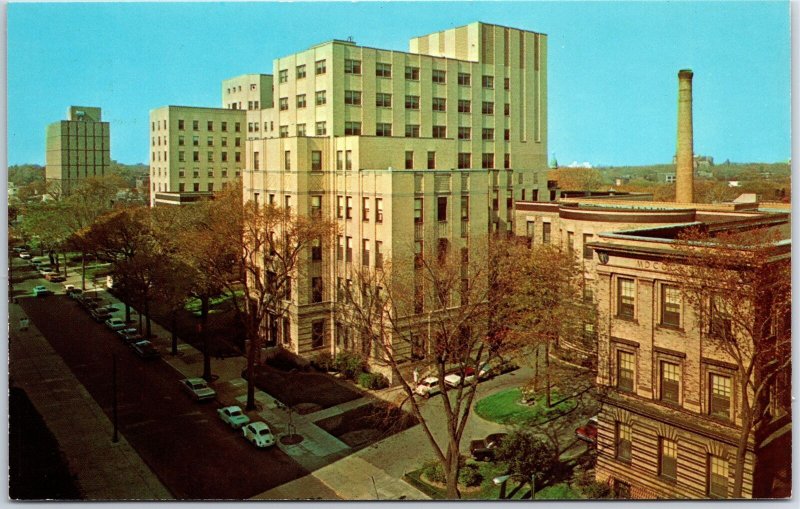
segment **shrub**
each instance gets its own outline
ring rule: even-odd
[[[355,379],[357,375],[365,369],[365,364],[364,360],[360,355],[348,352],[341,352],[336,355],[334,362],[334,369],[341,372],[347,379]]]
[[[432,482],[444,484],[446,482],[444,470],[442,464],[437,460],[430,460],[424,464],[422,468],[422,472],[425,477],[428,480]]]
[[[463,486],[470,487],[479,486],[484,479],[478,469],[477,465],[473,464],[468,464],[461,468],[459,472],[458,479],[459,484]]]
[[[334,371],[334,360],[330,352],[325,351],[317,354],[311,361],[314,366],[318,369],[322,371]]]
[[[358,384],[363,387],[369,389],[382,389],[388,387],[389,385],[388,379],[383,375],[379,373],[360,373],[357,378]]]

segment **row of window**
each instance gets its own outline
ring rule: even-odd
[[[152,161],[162,161],[162,152],[152,152]],[[192,151],[192,162],[200,162],[200,151]],[[215,162],[214,152],[208,150],[206,158],[207,162]],[[184,151],[178,151],[178,162],[186,162],[186,155]],[[228,152],[226,151],[220,152],[221,162],[229,162]],[[234,162],[241,162],[241,152],[234,152]],[[163,153],[163,160],[164,162],[168,161],[168,154],[165,150]]]
[[[437,209],[436,220],[441,222],[448,221],[448,196],[436,196]],[[424,198],[418,197],[414,199],[414,224],[422,224],[424,221]],[[460,201],[460,217],[461,221],[469,221],[470,215],[469,209],[470,205],[469,196],[461,196]]]
[[[338,235],[337,238],[337,244],[336,257],[337,261],[343,261],[349,263],[353,263],[353,237]],[[361,264],[369,267],[371,258],[370,251],[371,241],[368,239],[362,239],[361,254]],[[375,268],[383,268],[384,257],[382,241],[374,241],[375,253]],[[337,289],[337,294],[341,300],[341,278],[338,278],[339,285]],[[348,278],[347,282],[348,286],[352,283]],[[317,301],[312,299],[312,302],[319,302],[322,300]]]
[[[157,137],[153,137],[151,141],[153,146],[161,146],[162,136]],[[213,136],[208,136],[206,139],[206,146],[211,147],[215,146],[215,141]],[[196,135],[192,137],[192,146],[199,147],[200,145],[200,137]],[[185,135],[178,135],[178,146],[186,146]],[[220,137],[220,146],[224,147],[228,146],[228,137]],[[234,147],[241,147],[241,137],[234,137]],[[166,147],[168,145],[166,135],[163,138],[163,143]]]
[[[732,407],[732,377],[728,374],[717,372],[708,372],[707,376],[706,395],[706,413],[711,416],[726,420],[732,420],[733,416]],[[681,405],[682,367],[677,360],[659,360],[658,365],[658,379],[657,396],[660,401],[674,405]],[[636,392],[636,355],[633,349],[618,348],[616,356],[616,389],[625,392]]]
[[[178,178],[186,178],[186,170],[181,167],[178,171]],[[215,172],[213,168],[208,168],[206,175],[209,178],[215,178]],[[220,170],[221,178],[227,178],[229,174],[227,167]],[[192,178],[200,178],[200,172],[199,168],[194,168],[192,174]],[[240,169],[236,169],[234,173],[235,177],[240,177]],[[157,171],[157,175],[161,177],[161,167]],[[166,169],[164,169],[164,176],[169,176],[169,175]]]
[[[709,496],[717,498],[726,498],[728,493],[728,459],[708,453],[707,461],[706,491]],[[678,445],[677,441],[664,437],[658,437],[658,475],[667,480],[673,482],[677,481],[678,475]],[[630,424],[621,422],[615,422],[615,455],[617,459],[626,462],[632,461],[632,428]]]
[[[336,217],[339,219],[353,219],[353,197],[340,195],[336,199]],[[361,217],[362,221],[369,221],[371,216],[370,209],[371,198],[363,196],[362,200]],[[383,198],[375,198],[375,222],[379,224],[383,223]]]
[[[230,87],[226,89],[227,94],[236,93],[237,91],[241,93],[242,89],[241,85],[237,85],[239,86]],[[257,85],[253,83],[249,85],[250,90],[253,91],[257,90]]]
[[[153,183],[153,192],[167,192],[167,185],[159,183]],[[196,182],[192,184],[192,192],[201,192],[200,183]],[[186,192],[186,183],[178,183],[178,192]],[[214,183],[207,183],[205,191],[208,192],[214,192]],[[222,182],[222,189],[227,188],[229,182]]]
[[[154,131],[162,129],[162,121],[153,121],[151,124],[151,130]],[[220,131],[224,132],[228,132],[228,121],[219,121]],[[206,131],[214,131],[215,122],[211,120],[206,120]],[[200,127],[200,120],[192,120],[192,131],[198,131]],[[178,130],[185,130],[186,122],[182,119],[178,119]],[[241,132],[241,122],[234,122],[234,132]],[[167,129],[167,121],[163,119],[163,129]]]

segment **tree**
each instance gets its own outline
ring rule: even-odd
[[[539,486],[556,472],[560,464],[559,457],[559,451],[551,444],[544,440],[531,429],[517,429],[506,437],[500,445],[496,454],[497,459],[507,463],[509,473],[528,480],[535,480],[531,488],[531,499],[535,496],[535,486]]]
[[[438,460],[443,465],[448,498],[458,498],[459,448],[471,411],[477,384],[477,375],[469,382],[450,387],[444,383],[445,376],[452,372],[466,379],[469,373],[478,373],[483,366],[513,349],[512,340],[492,317],[496,298],[514,289],[501,286],[515,281],[511,278],[501,278],[492,261],[504,241],[498,237],[471,238],[469,248],[454,250],[443,238],[433,247],[413,250],[409,247],[392,260],[382,260],[378,267],[372,269],[366,264],[355,263],[337,287],[337,325],[357,332],[360,351],[391,370],[394,380],[398,381]],[[406,367],[409,360],[422,358],[422,367],[430,374],[437,376],[445,418],[446,439],[438,440],[429,422],[422,413],[415,393],[416,383]]]
[[[699,319],[702,340],[709,350],[729,358],[736,367],[735,382],[740,424],[735,463],[733,498],[741,498],[747,449],[753,434],[762,425],[787,412],[791,361],[791,263],[790,242],[782,241],[776,231],[763,229],[715,235],[704,229],[692,229],[681,235],[678,250],[683,262],[668,265],[669,270],[680,286],[684,300]]]
[[[564,167],[552,170],[548,174],[548,180],[557,180],[559,189],[575,191],[592,191],[600,189],[603,185],[602,176],[597,169],[587,168],[573,168]]]
[[[288,314],[293,282],[305,277],[306,265],[304,261],[316,244],[329,245],[336,228],[335,223],[327,219],[294,214],[290,209],[278,207],[273,204],[260,204],[251,200],[242,203],[241,187],[232,186],[208,203],[208,219],[196,229],[193,245],[199,261],[203,253],[224,250],[224,256],[209,256],[203,264],[211,283],[225,289],[231,296],[238,313],[243,319],[247,343],[247,375],[248,381],[247,410],[255,409],[255,367],[257,355],[264,343],[270,320],[280,322]]]

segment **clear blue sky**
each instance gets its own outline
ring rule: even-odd
[[[546,33],[549,41],[549,150],[562,164],[575,160],[607,165],[669,163],[675,150],[677,71],[682,68],[694,69],[695,152],[738,162],[785,162],[790,157],[790,59],[789,2],[616,2],[456,3],[365,3],[9,4],[8,9],[8,164],[44,163],[45,125],[64,118],[68,105],[102,106],[104,119],[111,122],[112,158],[126,164],[148,161],[148,110],[165,105],[220,106],[220,80],[245,73],[272,73],[272,58],[290,54],[326,40],[353,36],[358,44],[407,51],[409,38],[479,20]]]

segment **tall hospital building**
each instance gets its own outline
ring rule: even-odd
[[[67,196],[79,180],[90,177],[103,176],[111,163],[110,154],[110,123],[102,121],[101,107],[69,106],[67,113],[67,119],[54,122],[48,125],[46,131],[46,180],[60,186],[60,192]]]
[[[351,41],[333,40],[273,61],[273,74],[246,75],[222,82],[223,109],[170,107],[151,110],[153,204],[186,202],[218,189],[241,175],[244,199],[290,207],[298,214],[322,214],[339,222],[339,237],[330,250],[310,252],[302,279],[293,284],[289,317],[270,332],[270,339],[303,356],[357,346],[335,321],[336,285],[346,284],[355,265],[379,269],[385,259],[392,259],[396,270],[406,264],[411,270],[415,254],[437,249],[471,250],[470,239],[492,231],[512,233],[514,200],[547,200],[547,38],[542,34],[478,22],[411,39],[408,53],[360,46]]]

